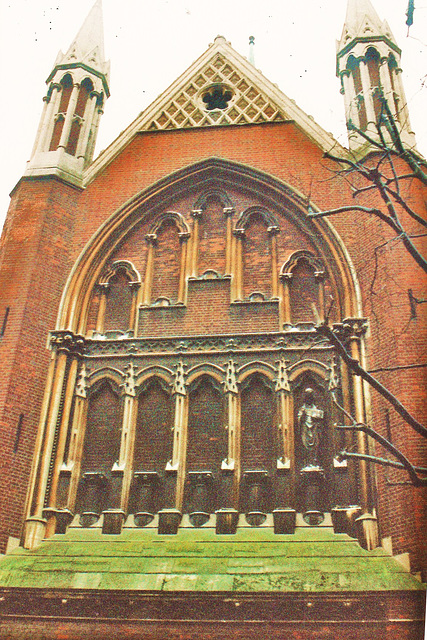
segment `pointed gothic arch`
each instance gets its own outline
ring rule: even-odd
[[[306,233],[312,237],[320,256],[330,270],[331,281],[337,300],[336,304],[341,317],[352,317],[361,315],[361,303],[358,284],[355,277],[355,272],[344,244],[339,237],[331,221],[327,219],[313,221],[306,216],[306,199],[296,191],[272,176],[237,163],[216,158],[211,158],[180,170],[161,180],[142,192],[111,215],[101,226],[88,243],[70,273],[62,298],[58,315],[57,328],[83,332],[86,325],[90,292],[98,278],[108,257],[142,216],[147,214],[159,197],[165,196],[172,190],[177,197],[207,180],[222,181],[224,186],[238,184],[244,179],[246,187],[257,193],[262,190],[265,197],[275,203],[279,200],[285,214]]]

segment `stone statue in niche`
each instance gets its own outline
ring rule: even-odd
[[[314,391],[310,388],[305,388],[303,399],[303,404],[298,412],[298,423],[300,428],[301,438],[304,450],[303,460],[305,465],[315,467],[319,465],[318,459],[322,424],[324,416],[324,411],[318,408],[315,403]]]

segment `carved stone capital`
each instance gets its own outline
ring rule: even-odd
[[[101,282],[97,284],[97,288],[100,290],[102,294],[107,295],[110,289],[110,283],[108,282]]]
[[[368,322],[367,318],[345,318],[342,323],[345,330],[349,333],[349,337],[354,338],[354,337],[359,338],[365,335],[368,328]]]
[[[279,279],[282,283],[283,284],[289,284],[293,277],[293,273],[291,272],[284,272],[286,273],[282,273],[279,275]]]
[[[151,245],[156,246],[157,242],[157,234],[153,233],[151,233],[145,235],[145,239],[147,243],[147,244]]]
[[[280,229],[278,226],[274,225],[267,227],[267,231],[270,237],[273,237],[279,234],[280,233]]]
[[[199,220],[202,217],[203,213],[203,209],[195,209],[191,211],[191,216],[195,219]]]
[[[325,271],[315,271],[314,274],[314,276],[316,280],[321,282],[325,280],[326,275]]]
[[[242,228],[237,228],[233,230],[233,235],[237,238],[241,240],[243,240],[245,237],[245,230]]]
[[[181,243],[185,242],[189,241],[188,240],[191,236],[190,232],[179,232],[178,235],[179,239]]]
[[[80,356],[84,354],[86,343],[85,338],[81,335],[77,335],[70,331],[56,331],[51,333],[50,338],[50,345],[52,349],[56,349],[58,352],[61,351],[71,355]]]
[[[365,318],[346,318],[340,323],[333,323],[333,329],[337,336],[341,341],[346,341],[350,339],[360,339],[366,333],[368,326],[368,320]]]
[[[223,212],[226,217],[230,217],[234,215],[235,211],[235,208],[233,207],[224,207],[223,210]]]

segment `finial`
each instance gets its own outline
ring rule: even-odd
[[[249,36],[249,62],[253,65],[255,65],[254,51],[255,41],[255,37],[253,36]]]

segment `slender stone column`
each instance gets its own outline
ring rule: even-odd
[[[191,271],[189,275],[193,277],[198,277],[198,263],[199,241],[199,222],[203,214],[203,210],[199,209],[200,210],[194,210],[190,213],[193,218],[193,223],[192,246],[192,250]]]
[[[372,515],[373,508],[370,484],[370,477],[368,463],[361,459],[359,463],[360,475],[360,482],[362,517],[360,520],[361,534],[365,548],[372,549],[378,546],[378,532],[376,520]],[[358,318],[349,318],[343,321],[343,330],[348,336],[348,341],[352,357],[360,362],[361,359],[361,340],[367,329],[366,320]],[[363,382],[361,376],[353,375],[354,410],[356,422],[366,423]],[[362,454],[368,454],[369,452],[367,437],[365,433],[358,431],[357,436],[358,452]]]
[[[223,210],[224,214],[226,217],[226,245],[225,268],[225,275],[233,275],[232,265],[233,261],[232,257],[233,251],[232,221],[232,218],[235,212],[235,209],[231,207],[225,207]]]
[[[287,273],[282,273],[280,276],[280,280],[283,286],[283,303],[281,306],[281,314],[280,318],[281,324],[281,329],[283,329],[283,325],[291,324],[292,322],[290,300],[290,283],[293,276],[292,272]]]
[[[362,59],[359,66],[360,70],[360,74],[363,90],[363,95],[364,99],[367,118],[367,127],[376,131],[375,127],[376,123],[376,118],[373,99],[371,81],[367,64],[364,59]]]
[[[402,78],[402,68],[397,67],[391,71],[394,74],[395,84],[398,101],[398,109],[397,118],[403,130],[404,130],[408,133],[413,135],[411,128],[410,121],[409,112],[405,96],[405,93]],[[415,139],[412,143],[415,144]]]
[[[232,477],[223,482],[225,490],[226,507],[238,508],[239,485],[240,469],[240,409],[239,394],[235,372],[235,364],[231,357],[226,365],[226,371],[224,385],[224,390],[226,395],[228,422],[226,427],[228,430],[228,449],[227,458],[222,461],[221,468],[223,472]]]
[[[42,152],[49,151],[50,143],[55,122],[55,115],[59,107],[61,95],[60,90],[62,85],[54,84],[52,89],[52,93],[46,110],[44,119],[43,126],[40,132],[40,139],[37,148]],[[36,146],[34,150],[36,152]]]
[[[88,100],[85,107],[84,118],[84,123],[81,129],[76,152],[76,158],[85,158],[87,150],[89,139],[90,131],[94,117],[98,96],[99,94],[95,92],[91,92]]]
[[[325,275],[326,275],[324,271],[316,271],[314,274],[318,289],[318,296],[319,308],[318,312],[319,316],[319,321],[323,322],[325,318]]]
[[[279,293],[278,272],[278,263],[277,240],[277,235],[281,232],[278,226],[273,225],[268,227],[268,233],[270,238],[271,244],[271,256],[272,278],[272,298],[278,298]]]
[[[181,511],[183,500],[186,463],[187,428],[188,414],[188,401],[185,380],[185,374],[183,362],[180,360],[176,368],[175,379],[172,392],[175,399],[174,431],[173,436],[173,451],[170,471],[176,471],[177,475],[175,507]]]
[[[388,58],[386,57],[381,59],[379,69],[380,80],[383,88],[383,93],[392,114],[394,118],[398,120],[396,109],[396,105],[394,97],[394,93],[392,84],[391,80],[390,71],[388,64]]]
[[[122,483],[120,504],[120,508],[125,512],[127,511],[130,487],[132,479],[132,464],[135,436],[137,413],[137,400],[135,386],[135,368],[132,362],[127,365],[125,381],[123,385],[123,390],[124,400],[120,450],[117,470],[113,468],[113,472],[117,471],[122,474]]]
[[[95,110],[95,114],[92,125],[90,130],[89,137],[88,145],[86,153],[86,165],[91,162],[94,154],[95,144],[97,139],[97,135],[100,121],[100,119],[103,113],[102,104],[97,102],[97,107]]]
[[[37,488],[37,482],[38,462],[40,457],[45,435],[46,422],[50,401],[56,366],[57,352],[53,349],[51,356],[48,372],[45,391],[42,404],[39,424],[37,432],[37,437],[35,445],[35,450],[29,485],[30,489],[27,502],[26,515],[27,518],[32,515],[32,508],[34,497],[34,493]]]
[[[52,477],[49,495],[48,506],[53,509],[56,507],[56,499],[60,470],[64,460],[64,452],[68,434],[70,417],[74,394],[74,391],[77,375],[79,359],[76,355],[72,355],[65,389],[64,400],[56,450]],[[46,537],[49,537],[55,533],[55,521],[53,517],[48,523],[46,531]]]
[[[43,510],[48,488],[52,458],[57,431],[58,420],[65,380],[66,381],[68,357],[80,352],[84,345],[84,339],[80,336],[76,336],[70,332],[59,332],[52,337],[51,344],[57,351],[56,363],[51,390],[42,429],[43,433],[39,455],[34,476],[34,486],[30,516],[27,521],[24,539],[24,546],[29,549],[39,542],[44,533],[45,525],[43,518]]]
[[[68,105],[67,111],[64,123],[58,148],[66,148],[67,146],[72,124],[74,116],[75,109],[77,102],[80,85],[78,84],[74,84],[73,87]]]
[[[186,289],[187,267],[187,259],[188,241],[190,237],[190,232],[181,232],[178,234],[181,246],[180,273],[178,295],[178,302],[184,303],[186,299]]]
[[[276,380],[275,391],[278,397],[279,403],[280,426],[279,427],[282,439],[282,453],[277,462],[278,468],[291,468],[291,459],[293,458],[294,440],[292,426],[292,403],[291,392],[287,372],[287,362],[282,358],[278,363],[278,374]]]
[[[344,96],[345,105],[345,109],[347,117],[347,122],[351,120],[352,123],[358,128],[360,128],[360,123],[356,100],[356,95],[353,76],[350,70],[344,70],[341,75],[343,83],[343,88],[342,92]]]
[[[43,99],[43,109],[37,133],[32,151],[30,157],[32,158],[38,150],[44,151],[42,143],[45,131],[47,124],[47,114],[51,109],[51,102],[54,91],[52,91],[50,98],[46,95]]]
[[[96,325],[96,331],[101,334],[105,333],[104,332],[105,316],[107,296],[111,285],[107,282],[99,283],[98,286],[101,292],[98,310]]]
[[[157,234],[148,234],[144,237],[148,245],[148,249],[146,267],[144,282],[143,293],[143,297],[142,304],[148,306],[151,302],[151,296],[153,276],[154,262],[154,253],[157,242]]]
[[[67,463],[67,467],[71,473],[70,484],[68,496],[68,506],[70,510],[74,510],[80,476],[81,462],[86,428],[88,407],[87,388],[87,380],[85,363],[83,362],[80,369],[75,391],[75,402],[72,427],[71,428],[69,451]]]
[[[132,295],[132,301],[130,314],[129,325],[129,329],[133,331],[135,336],[137,335],[138,327],[138,303],[139,291],[141,287],[141,283],[138,281],[130,281],[129,285]]]
[[[245,237],[245,233],[244,229],[239,228],[233,230],[233,234],[235,238],[235,277],[234,300],[243,300],[243,244]]]

